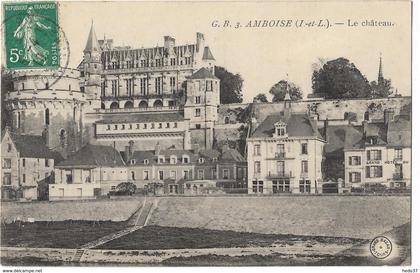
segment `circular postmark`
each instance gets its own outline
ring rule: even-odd
[[[54,18],[43,14],[39,14],[34,11],[34,7],[37,3],[22,3],[19,9],[24,11],[8,16],[6,16],[1,25],[1,34],[5,40],[6,54],[10,53],[10,58],[5,57],[13,63],[22,63],[17,67],[10,67],[6,63],[6,73],[21,72],[39,70],[42,72],[37,76],[35,75],[30,78],[34,81],[35,87],[42,89],[42,85],[50,88],[56,84],[64,75],[68,68],[70,56],[70,49],[69,42],[64,31],[59,25],[58,16]],[[24,48],[14,48],[8,49],[6,39],[13,40],[13,43],[18,44],[22,47],[22,43]],[[47,49],[44,45],[40,44],[42,38],[44,38],[49,41]],[[29,27],[37,27],[42,29],[34,31],[28,31]],[[34,37],[42,31],[43,35],[42,37]],[[52,73],[43,74],[42,71],[52,71]],[[36,19],[27,19],[30,17]],[[47,59],[49,60],[46,65]]]
[[[373,239],[370,244],[370,251],[372,255],[376,258],[380,259],[384,259],[388,257],[391,254],[392,250],[392,243],[387,237],[383,236],[378,236]]]

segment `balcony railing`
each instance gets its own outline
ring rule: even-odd
[[[154,94],[156,93],[151,94],[147,94],[141,95],[137,94],[137,95],[126,96],[122,95],[116,96],[101,96],[101,100],[104,101],[108,101],[131,100],[140,99],[148,100],[146,99],[166,98],[175,99],[179,99],[183,96],[182,90],[178,90],[174,92],[176,93],[170,93]]]
[[[269,172],[266,178],[268,179],[283,178],[290,178],[292,177],[292,173],[291,171],[289,172]]]
[[[403,179],[403,174],[399,173],[394,173],[392,177],[393,180],[403,180],[404,178]]]
[[[275,158],[278,159],[284,159],[286,156],[285,152],[276,152],[275,154]]]
[[[163,107],[159,107],[141,108],[136,107],[134,108],[125,108],[105,109],[96,109],[96,112],[101,113],[113,113],[140,112],[151,112],[170,111],[177,111],[182,109],[182,107],[178,106],[167,106]]]

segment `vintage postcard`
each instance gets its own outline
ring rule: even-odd
[[[3,1],[2,5],[1,139],[1,263],[4,268],[24,266],[211,266],[412,266],[412,84],[412,3],[408,1],[233,2],[83,1]]]

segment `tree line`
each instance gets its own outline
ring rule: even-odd
[[[313,70],[312,77],[312,90],[313,96],[328,99],[374,98],[385,98],[389,96],[393,93],[393,89],[390,79],[378,78],[378,80],[369,82],[357,67],[347,59],[343,57],[328,61],[320,60]],[[222,67],[215,66],[215,74],[220,80],[220,96],[221,104],[240,103],[244,100],[242,92],[243,80],[240,74],[234,74]],[[254,97],[254,101],[263,102],[269,102],[267,95],[270,94],[272,102],[278,102],[283,101],[288,91],[291,100],[302,100],[302,90],[294,82],[283,79],[281,79],[276,83],[266,92],[259,93]]]

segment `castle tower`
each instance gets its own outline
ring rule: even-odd
[[[36,135],[40,135],[44,136],[47,146],[52,150],[60,152],[64,158],[70,153],[77,151],[87,141],[83,137],[83,124],[82,122],[84,109],[87,104],[85,94],[80,91],[79,80],[80,82],[80,72],[76,70],[67,69],[61,72],[46,70],[33,70],[17,71],[12,74],[13,87],[7,91],[5,100],[7,110],[11,120],[11,129],[15,134]]]
[[[187,94],[186,103],[184,107],[184,115],[186,120],[189,120],[189,126],[191,134],[191,145],[197,144],[206,149],[210,149],[213,147],[214,129],[214,125],[217,120],[217,108],[220,102],[219,90],[220,80],[213,75],[208,69],[203,67],[193,74],[187,81]]]
[[[102,86],[101,76],[103,68],[102,69],[101,52],[101,48],[97,39],[93,24],[93,21],[91,27],[88,37],[84,51],[84,57],[82,71],[82,77],[84,77],[84,90],[90,103],[92,108],[100,108],[100,104],[101,90],[105,88],[105,86]]]

